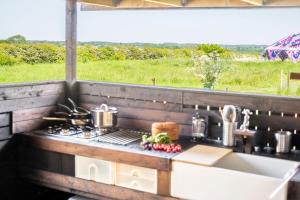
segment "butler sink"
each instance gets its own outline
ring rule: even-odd
[[[285,177],[286,177],[296,169],[299,164],[298,162],[284,160],[280,159],[270,158],[239,153],[231,153],[218,161],[214,166],[216,168],[222,169],[226,171],[232,175],[226,179],[226,183],[235,188],[234,192],[236,196],[244,197],[246,193],[248,197],[242,199],[258,199],[265,200],[269,199],[270,195],[283,181]],[[287,196],[287,185],[272,199],[284,200]]]
[[[289,175],[300,164],[297,162],[284,160],[259,156],[237,153],[230,153],[223,156],[210,166],[204,165],[200,163],[183,162],[179,160],[175,160],[172,162],[171,185],[171,192],[172,196],[186,199],[233,200],[268,200],[272,192],[283,182],[285,177]],[[273,198],[273,200],[285,200],[287,197],[287,186],[284,186]]]

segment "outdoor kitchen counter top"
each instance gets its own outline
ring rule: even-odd
[[[80,139],[75,137],[67,136],[43,135],[33,131],[34,132],[20,133],[17,135],[22,145],[27,145],[44,150],[68,154],[73,155],[78,155],[112,161],[129,164],[161,170],[166,171],[171,171],[171,159],[179,153],[168,153],[160,151],[148,150],[142,149],[139,145],[141,140],[136,141],[131,143],[127,145],[120,145],[112,144],[85,139]],[[186,150],[195,145],[195,144],[190,142],[188,138],[182,138],[177,142],[182,145],[183,151]]]
[[[60,136],[41,134],[37,133],[41,131],[35,131],[31,132],[18,134],[22,144],[45,150],[73,155],[78,155],[112,161],[156,169],[166,171],[171,171],[171,159],[180,153],[168,153],[160,151],[145,150],[139,146],[141,140],[125,145],[119,145],[95,141],[87,139],[81,139],[69,136]],[[176,142],[182,145],[182,152],[198,144],[227,148],[219,144],[213,143],[192,143],[188,137],[182,137]],[[262,152],[260,153],[253,153],[256,155],[289,160],[300,161],[300,155],[291,153],[287,154],[267,154]]]
[[[48,135],[41,135],[34,132],[29,132],[27,133],[20,133],[16,135],[21,145],[29,146],[40,149],[72,155],[78,155],[122,163],[149,168],[156,169],[160,172],[165,172],[169,174],[171,170],[171,159],[178,154],[144,150],[138,146],[140,141],[134,142],[126,146],[97,142],[93,142],[82,139],[77,139],[70,137],[60,137]],[[300,195],[300,183],[299,174],[297,174],[290,183],[289,191],[290,199],[297,199]],[[178,141],[182,146],[184,151],[200,143],[191,143],[188,138],[182,138]],[[22,175],[31,178],[36,178],[35,181],[37,180],[37,174],[41,175],[39,178],[43,177],[41,172],[34,171],[32,176],[27,172]],[[58,180],[63,180],[61,175],[55,174],[59,177],[52,182],[56,184]],[[54,173],[49,173],[52,175],[47,177],[46,182],[49,181],[49,177],[53,177]],[[216,144],[206,144],[210,146],[221,146]],[[114,188],[118,187],[108,186]],[[276,158],[276,155],[272,156]],[[42,173],[48,173],[47,171]]]

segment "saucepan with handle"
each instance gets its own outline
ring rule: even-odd
[[[85,126],[90,124],[91,120],[87,118],[78,119],[66,118],[50,117],[43,117],[44,120],[53,121],[63,121],[74,126]]]
[[[117,126],[117,116],[118,112],[117,108],[108,106],[109,105],[103,104],[99,107],[97,107],[91,110],[92,122],[93,126],[97,128],[113,128]]]

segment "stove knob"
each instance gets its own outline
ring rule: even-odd
[[[53,127],[51,126],[48,127],[48,132],[49,134],[53,134]]]

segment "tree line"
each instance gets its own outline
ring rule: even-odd
[[[77,56],[78,62],[84,62],[82,63],[104,60],[142,60],[151,59],[174,58],[174,59],[181,58],[192,58],[192,54],[208,54],[212,52],[217,52],[222,57],[230,57],[232,52],[227,49],[215,44],[200,44],[194,47],[171,48],[147,46],[137,46],[121,44],[119,45],[113,45],[99,46],[88,44],[79,44],[77,48]],[[0,65],[13,65],[23,63],[31,64],[48,63],[61,63],[65,61],[65,46],[60,44],[50,43],[43,42],[43,43],[30,42],[26,40],[26,38],[20,35],[10,37],[6,40],[0,40]]]

